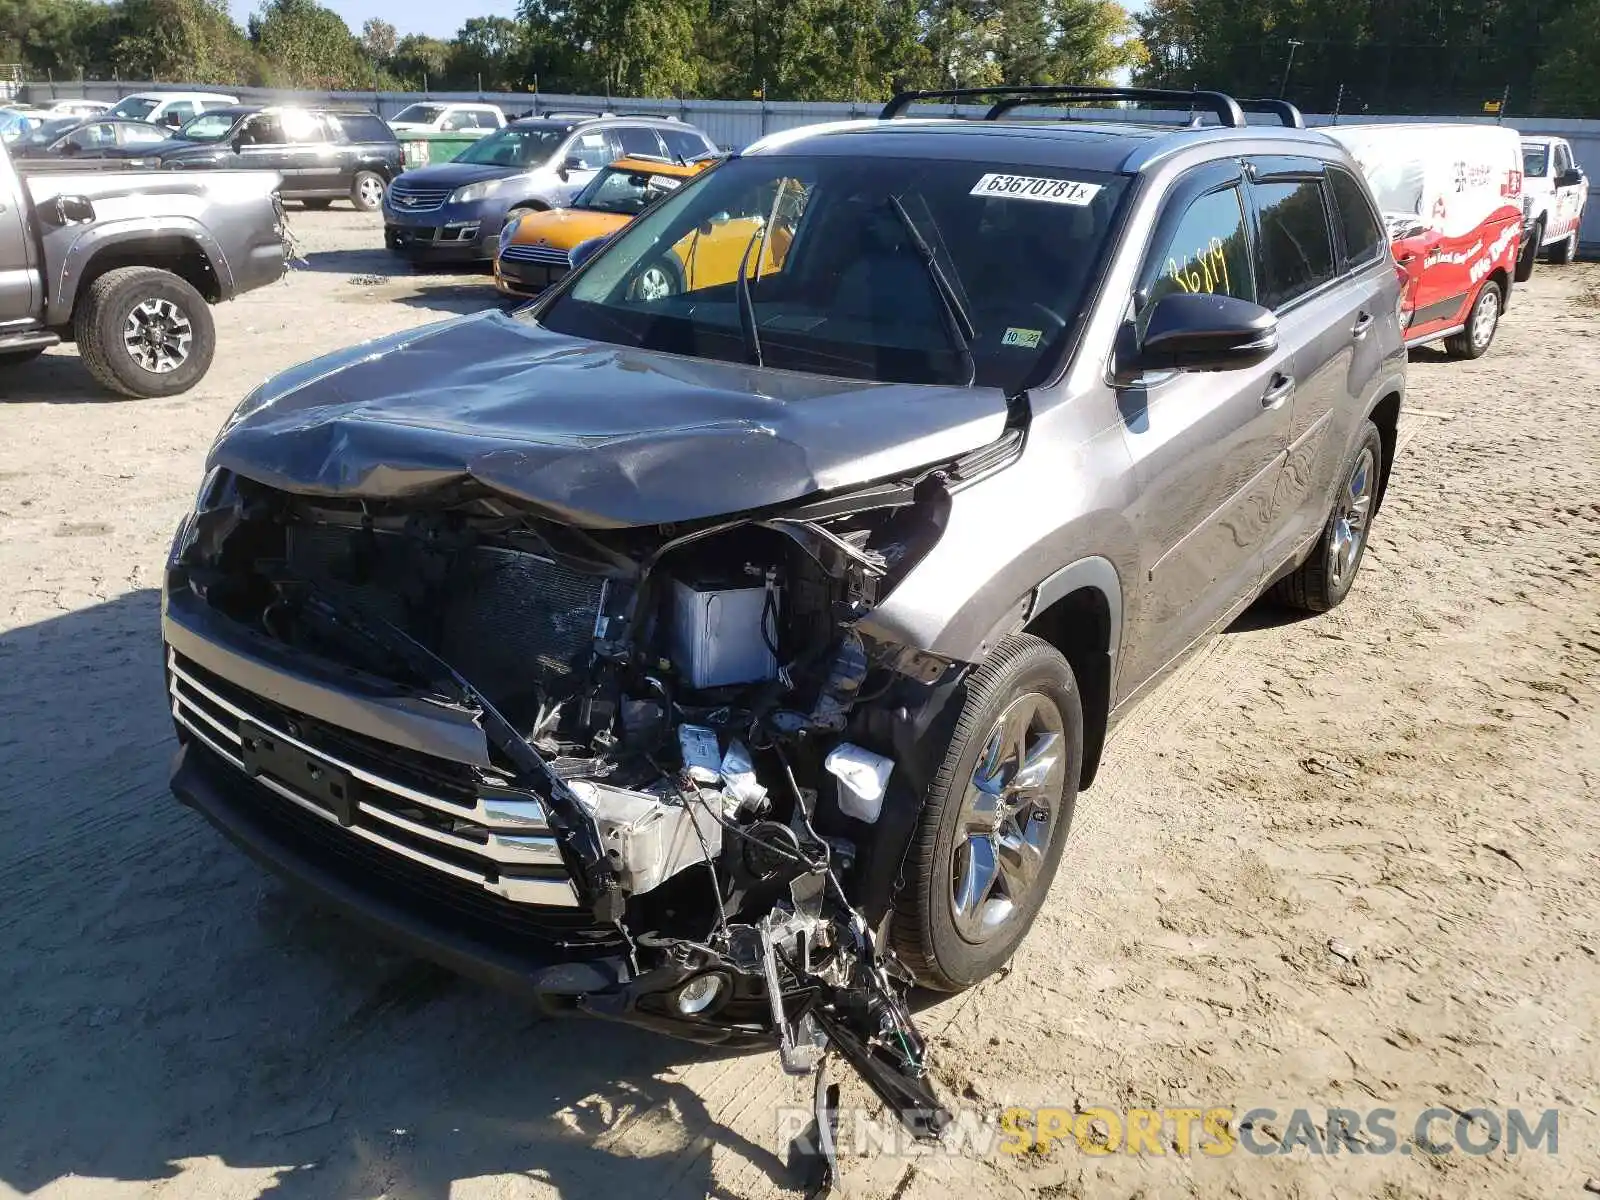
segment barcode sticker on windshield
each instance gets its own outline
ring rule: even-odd
[[[982,176],[968,194],[989,197],[1024,199],[1073,206],[1087,206],[1102,188],[1098,185],[1069,180],[990,173]]]

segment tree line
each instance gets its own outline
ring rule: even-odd
[[[1600,0],[1150,0],[1136,20],[1147,57],[1137,76],[1140,82],[1163,87],[1223,87],[1241,96],[1285,96],[1310,111],[1379,112],[1446,115],[1483,112],[1485,103],[1505,102],[1508,121],[1527,114],[1570,116],[1600,115]]]
[[[1115,0],[523,0],[517,18],[469,17],[450,40],[407,34],[376,18],[356,32],[315,0],[264,0],[242,28],[230,18],[226,0],[0,0],[0,63],[21,62],[30,76],[108,78],[349,90],[528,91],[592,95],[841,100],[874,100],[905,88],[1044,82],[1099,82],[1127,76],[1148,86],[1221,88],[1242,96],[1286,96],[1312,111],[1463,113],[1505,97],[1509,114],[1600,115],[1600,0],[1148,0],[1135,19]]]
[[[878,100],[901,88],[1020,82],[1100,82],[1139,66],[1144,56],[1131,19],[1117,0],[524,0],[517,18],[469,17],[451,40],[401,33],[390,23],[373,18],[358,33],[314,0],[265,0],[242,28],[232,20],[224,0],[0,0],[0,62],[21,62],[28,78],[114,78],[344,90],[533,91],[593,95],[842,100]]]

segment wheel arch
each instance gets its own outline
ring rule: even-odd
[[[1022,631],[1041,638],[1061,653],[1072,667],[1082,704],[1084,744],[1079,789],[1089,788],[1096,774],[1107,732],[1121,637],[1123,607],[1121,583],[1114,564],[1103,556],[1081,558],[1053,573],[1035,589],[1031,609]]]
[[[1374,503],[1374,514],[1381,508],[1398,446],[1398,423],[1402,405],[1402,396],[1399,390],[1391,390],[1381,396],[1368,412],[1368,419],[1378,428],[1382,449],[1382,463],[1380,468],[1377,492]]]
[[[207,302],[213,304],[229,297],[233,290],[233,275],[221,250],[209,233],[200,228],[153,232],[141,227],[117,230],[116,226],[94,227],[73,245],[61,267],[57,290],[49,306],[49,323],[53,326],[69,326],[78,300],[97,279],[113,269],[129,266],[146,266],[168,271],[189,283]]]

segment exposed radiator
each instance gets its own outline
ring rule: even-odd
[[[605,600],[606,580],[526,552],[486,547],[466,551],[454,560],[422,551],[410,539],[394,534],[365,535],[338,526],[294,526],[289,529],[288,559],[291,571],[318,585],[333,602],[401,627],[433,650],[490,699],[530,695],[535,686],[561,696],[572,673],[587,656]]]

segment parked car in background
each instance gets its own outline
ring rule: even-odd
[[[1561,137],[1524,135],[1522,140],[1525,223],[1527,230],[1524,259],[1531,274],[1533,258],[1541,251],[1547,251],[1551,263],[1569,264],[1577,257],[1582,220],[1588,195],[1588,180],[1576,161],[1570,144]]]
[[[0,143],[10,145],[22,140],[38,128],[45,118],[31,109],[0,107]]]
[[[133,94],[122,98],[107,110],[106,115],[164,125],[176,129],[201,113],[239,103],[237,97],[219,93],[197,92],[149,92]]]
[[[504,112],[497,106],[488,104],[434,102],[423,102],[409,105],[387,123],[397,133],[418,133],[445,132],[466,134],[477,133],[486,134],[505,126],[507,122]]]
[[[225,167],[274,170],[282,177],[281,197],[301,201],[309,208],[327,208],[335,199],[348,198],[359,211],[377,211],[390,182],[402,171],[401,146],[385,123],[371,111],[289,107],[229,106],[198,116],[178,131],[176,139],[157,153],[163,166],[174,169]]]
[[[112,119],[83,121],[68,117],[42,123],[38,128],[12,146],[13,157],[20,159],[52,158],[111,159],[136,159],[152,157],[157,149],[172,142],[172,130],[144,122]]]
[[[43,111],[63,117],[75,117],[79,119],[87,119],[108,112],[112,106],[109,102],[77,98],[56,100],[47,105],[41,106]]]
[[[601,171],[575,199],[570,207],[540,212],[525,212],[508,219],[502,228],[495,257],[494,274],[497,287],[508,295],[534,296],[566,275],[572,266],[571,253],[583,243],[615,233],[655,201],[711,166],[718,160],[708,157],[684,165],[632,158],[621,159]],[[726,256],[711,248],[709,236],[698,259],[692,252],[680,260],[678,271],[665,269],[641,285],[658,288],[681,287],[690,263],[697,265],[701,274],[723,268]],[[739,242],[732,255],[735,264],[749,242],[750,230],[739,226],[727,220],[718,227],[727,229],[725,240]],[[723,279],[732,280],[734,271],[730,267]]]
[[[388,192],[383,207],[387,245],[396,252],[419,259],[485,261],[493,258],[505,222],[524,213],[566,207],[605,166],[627,155],[667,162],[693,160],[718,152],[706,134],[689,125],[662,117],[574,117],[518,120],[472,144],[451,162],[407,171]]]
[[[1403,278],[1402,314],[1408,347],[1441,340],[1455,357],[1477,358],[1490,348],[1500,317],[1509,304],[1521,245],[1523,156],[1520,136],[1511,128],[1481,124],[1340,125],[1322,130],[1344,145],[1358,162],[1385,218],[1395,260]]]
[[[948,104],[1010,98],[1066,104],[1089,89],[992,89],[899,96],[882,118],[787,131],[672,189],[533,305],[411,328],[298,366],[243,397],[210,451],[194,509],[177,528],[162,585],[167,709],[177,728],[172,790],[253,856],[329,906],[353,912],[420,953],[539,999],[548,1011],[595,1014],[704,1042],[766,1040],[794,1073],[817,1067],[821,1036],[911,1128],[937,1133],[942,1117],[905,988],[968,989],[1010,962],[1050,892],[1080,793],[1092,783],[1108,729],[1269,587],[1288,605],[1321,613],[1349,595],[1389,478],[1406,380],[1398,282],[1378,213],[1343,147],[1302,127],[1253,125],[1227,95],[1096,88],[1091,93],[1209,109],[1220,125],[949,119]],[[750,221],[740,269],[675,294],[638,287],[695,235],[741,213]],[[783,230],[782,262],[758,272],[759,244]],[[893,119],[920,98],[928,115]]]
[[[280,207],[273,195],[276,180],[264,173],[231,172],[180,179],[154,171],[54,170],[19,175],[6,150],[0,148],[0,368],[26,362],[62,340],[76,341],[83,364],[103,387],[128,396],[164,396],[186,391],[207,373],[216,345],[210,306],[277,280],[286,268]]]

